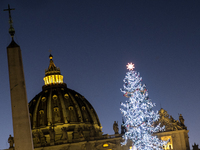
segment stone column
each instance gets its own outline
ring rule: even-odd
[[[7,48],[8,65],[9,71],[10,90],[11,98],[12,112],[13,126],[14,134],[15,150],[33,150],[33,145],[31,128],[29,114],[27,98],[26,91],[24,75],[22,60],[20,47],[13,40]]]

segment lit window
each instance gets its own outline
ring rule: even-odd
[[[73,110],[73,107],[71,106],[70,105],[68,109],[70,110]]]
[[[58,112],[59,110],[59,108],[58,107],[54,107],[54,112]]]
[[[173,148],[172,140],[171,136],[165,136],[161,137],[161,140],[165,141],[169,140],[169,142],[165,145],[163,145],[163,149],[166,150],[174,149]]]
[[[82,106],[82,110],[85,110],[85,106]]]
[[[40,110],[39,112],[40,114],[44,114],[44,110]]]
[[[56,82],[54,76],[52,76],[52,80],[53,84]]]
[[[70,95],[66,94],[64,96],[67,100],[69,96]]]
[[[53,95],[53,99],[56,100],[57,99],[57,95]]]
[[[110,146],[106,143],[107,144],[103,144],[103,147],[106,147]]]
[[[42,97],[42,102],[45,102],[46,101],[46,97]]]
[[[51,76],[48,76],[50,84],[52,83]]]

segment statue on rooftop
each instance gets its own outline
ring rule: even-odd
[[[179,120],[181,125],[184,125],[184,119],[181,113],[179,116]]]
[[[39,131],[37,130],[34,132],[32,132],[33,136],[33,143],[35,144],[39,144],[41,142],[40,139]]]
[[[62,127],[64,128],[61,128],[62,132],[62,139],[67,140],[68,138],[67,132],[67,128],[66,127]]]
[[[8,142],[10,145],[9,149],[10,148],[13,148],[14,140],[14,138],[10,135],[9,134]]]
[[[50,126],[49,129],[50,141],[55,141],[55,132],[52,126]]]
[[[119,129],[118,126],[118,122],[114,121],[113,128],[113,129],[115,133],[116,134],[120,134],[118,133]]]

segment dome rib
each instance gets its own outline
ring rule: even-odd
[[[36,128],[37,124],[37,120],[38,108],[41,98],[41,97],[40,95],[38,101],[36,101],[36,105],[33,113],[33,122],[32,120],[33,124],[33,128]],[[34,100],[35,100],[35,99],[34,98]]]
[[[69,95],[70,95],[74,105],[74,107],[76,111],[77,115],[77,119],[78,121],[83,122],[83,118],[82,117],[80,108],[77,102],[74,97],[70,92]]]
[[[53,124],[52,117],[52,110],[51,101],[52,93],[52,89],[49,89],[50,92],[49,93],[47,104],[47,120],[49,127],[51,124],[52,122]]]
[[[58,91],[58,96],[60,99],[62,110],[63,115],[64,123],[68,123],[67,118],[67,112],[65,108],[66,108],[64,101],[64,99],[62,98],[64,98],[60,91]]]

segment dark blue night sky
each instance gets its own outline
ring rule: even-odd
[[[61,0],[57,1],[49,0],[36,0],[32,1],[14,0],[0,0],[0,48],[1,52],[0,59],[1,68],[0,75],[1,82],[0,87],[0,99],[1,103],[0,108],[0,149],[9,148],[7,141],[9,134],[13,135],[8,70],[6,48],[11,41],[8,31],[9,26],[8,21],[8,13],[2,10],[7,8],[8,4],[16,9],[11,12],[16,32],[15,37],[15,41],[21,46],[28,99],[29,101],[42,90],[44,74],[49,64],[49,49],[52,50],[53,59],[56,66],[60,68],[61,72],[68,87],[80,93],[93,105],[100,119],[104,134],[115,134],[112,128],[114,121],[121,122],[120,102],[127,100],[120,91],[123,86],[123,79],[127,71],[125,65],[129,62],[135,63],[135,69],[141,74],[149,92],[149,96],[156,105],[155,110],[159,110],[161,107],[168,111],[169,115],[172,115],[174,119],[178,120],[178,114],[182,114],[189,131],[189,139],[191,148],[194,143],[200,144],[200,132],[199,128],[200,120],[200,78],[200,14],[200,0],[189,1],[185,0],[108,0]]]

